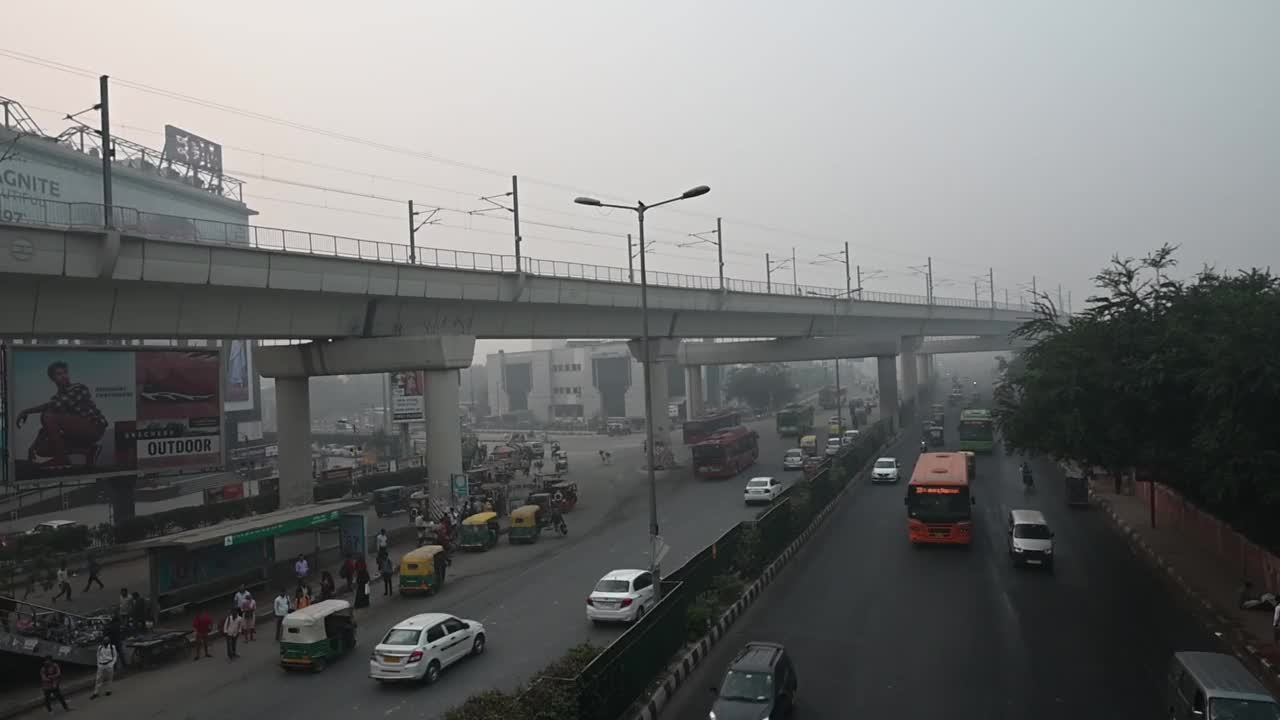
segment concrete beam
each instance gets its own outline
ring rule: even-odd
[[[445,370],[469,367],[474,356],[475,336],[442,335],[438,336],[414,336],[320,341],[297,345],[256,347],[253,352],[254,366],[263,377],[290,378],[423,370]]]
[[[924,355],[1009,351],[1028,346],[1024,341],[1013,342],[1008,336],[981,336],[983,337],[923,340],[917,337],[878,339],[854,338],[782,338],[770,340],[711,343],[686,342],[681,344],[677,354],[678,363],[688,366],[697,365],[710,366],[741,363],[765,363],[891,356],[904,352],[913,352]]]
[[[990,352],[1011,351],[1025,348],[1030,346],[1029,342],[1020,339],[1016,340],[1004,335],[997,335],[972,338],[955,338],[927,340],[922,343],[919,350],[920,354],[936,355],[941,354],[956,354],[978,352]]]

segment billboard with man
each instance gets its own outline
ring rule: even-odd
[[[399,423],[421,422],[425,419],[424,404],[425,373],[420,371],[389,372],[391,390],[392,422]]]
[[[7,353],[9,444],[12,469],[10,481],[19,482],[148,473],[179,468],[211,468],[223,465],[222,420],[222,370],[219,349],[39,347],[10,347]]]

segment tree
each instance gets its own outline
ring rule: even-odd
[[[1227,277],[1207,268],[1186,283],[1167,278],[1174,265],[1174,248],[1167,246],[1140,260],[1115,258],[1095,279],[1101,293],[1089,299],[1086,311],[1069,319],[1061,318],[1047,295],[1036,299],[1035,317],[1014,334],[1032,340],[1032,346],[1002,367],[1004,374],[996,389],[994,414],[1008,448],[1103,466],[1114,471],[1135,468],[1179,490],[1185,496],[1263,543],[1280,543],[1280,525],[1266,520],[1280,509],[1280,486],[1273,472],[1280,455],[1273,442],[1280,430],[1280,360],[1272,350],[1280,341],[1280,286],[1268,272],[1251,270]]]
[[[772,408],[784,405],[794,399],[798,391],[791,382],[785,367],[777,364],[747,366],[736,369],[730,376],[726,385],[726,393],[727,397],[740,399],[752,408]]]

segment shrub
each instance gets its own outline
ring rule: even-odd
[[[713,623],[731,606],[741,597],[745,589],[742,580],[735,574],[726,574],[713,577],[710,586],[697,596],[686,611],[686,632],[687,642],[695,642],[709,631]]]
[[[460,705],[448,710],[443,716],[443,720],[509,720],[523,717],[525,713],[517,696],[495,689],[482,692],[471,696]]]
[[[764,568],[764,554],[763,539],[759,528],[755,523],[750,526],[745,528],[739,538],[737,553],[733,561],[733,566],[741,577],[748,578],[755,578]]]
[[[448,710],[443,716],[444,720],[572,720],[578,717],[578,699],[576,678],[604,649],[586,642],[571,648],[533,677],[527,686],[515,692],[507,692],[495,689],[482,692],[470,697],[460,705]]]

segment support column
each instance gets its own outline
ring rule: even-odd
[[[108,495],[111,506],[111,518],[113,522],[118,523],[122,521],[132,519],[136,514],[135,492],[137,481],[136,477],[126,476],[110,478],[106,480]]]
[[[877,360],[877,365],[880,417],[896,420],[898,413],[899,394],[898,390],[896,360],[895,356],[879,356]]]
[[[669,413],[669,403],[667,375],[667,368],[676,361],[679,342],[669,338],[650,338],[649,345],[651,366],[649,374],[650,378],[650,386],[644,389],[651,398],[652,416],[651,420],[655,441],[655,452],[662,446],[674,453],[671,437],[673,426]],[[631,340],[628,344],[633,356],[643,363],[642,344],[640,340]]]
[[[310,436],[311,432],[309,390],[309,377],[278,377],[276,381],[277,433],[280,508],[285,508],[312,503],[314,499]]]
[[[451,476],[462,473],[461,425],[459,418],[459,391],[460,375],[457,369],[425,370],[426,379],[424,393],[426,423],[426,464],[431,496],[435,498],[451,498]]]
[[[687,417],[694,418],[704,414],[704,396],[702,366],[687,366],[684,368],[685,374],[686,402]]]
[[[722,391],[722,376],[723,378],[722,366],[716,365],[707,365],[705,368],[705,399],[706,405],[713,407],[719,407],[724,404],[721,397]]]
[[[918,377],[918,393],[922,396],[926,395],[930,386],[931,372],[930,373],[932,355],[921,354],[917,355]]]

